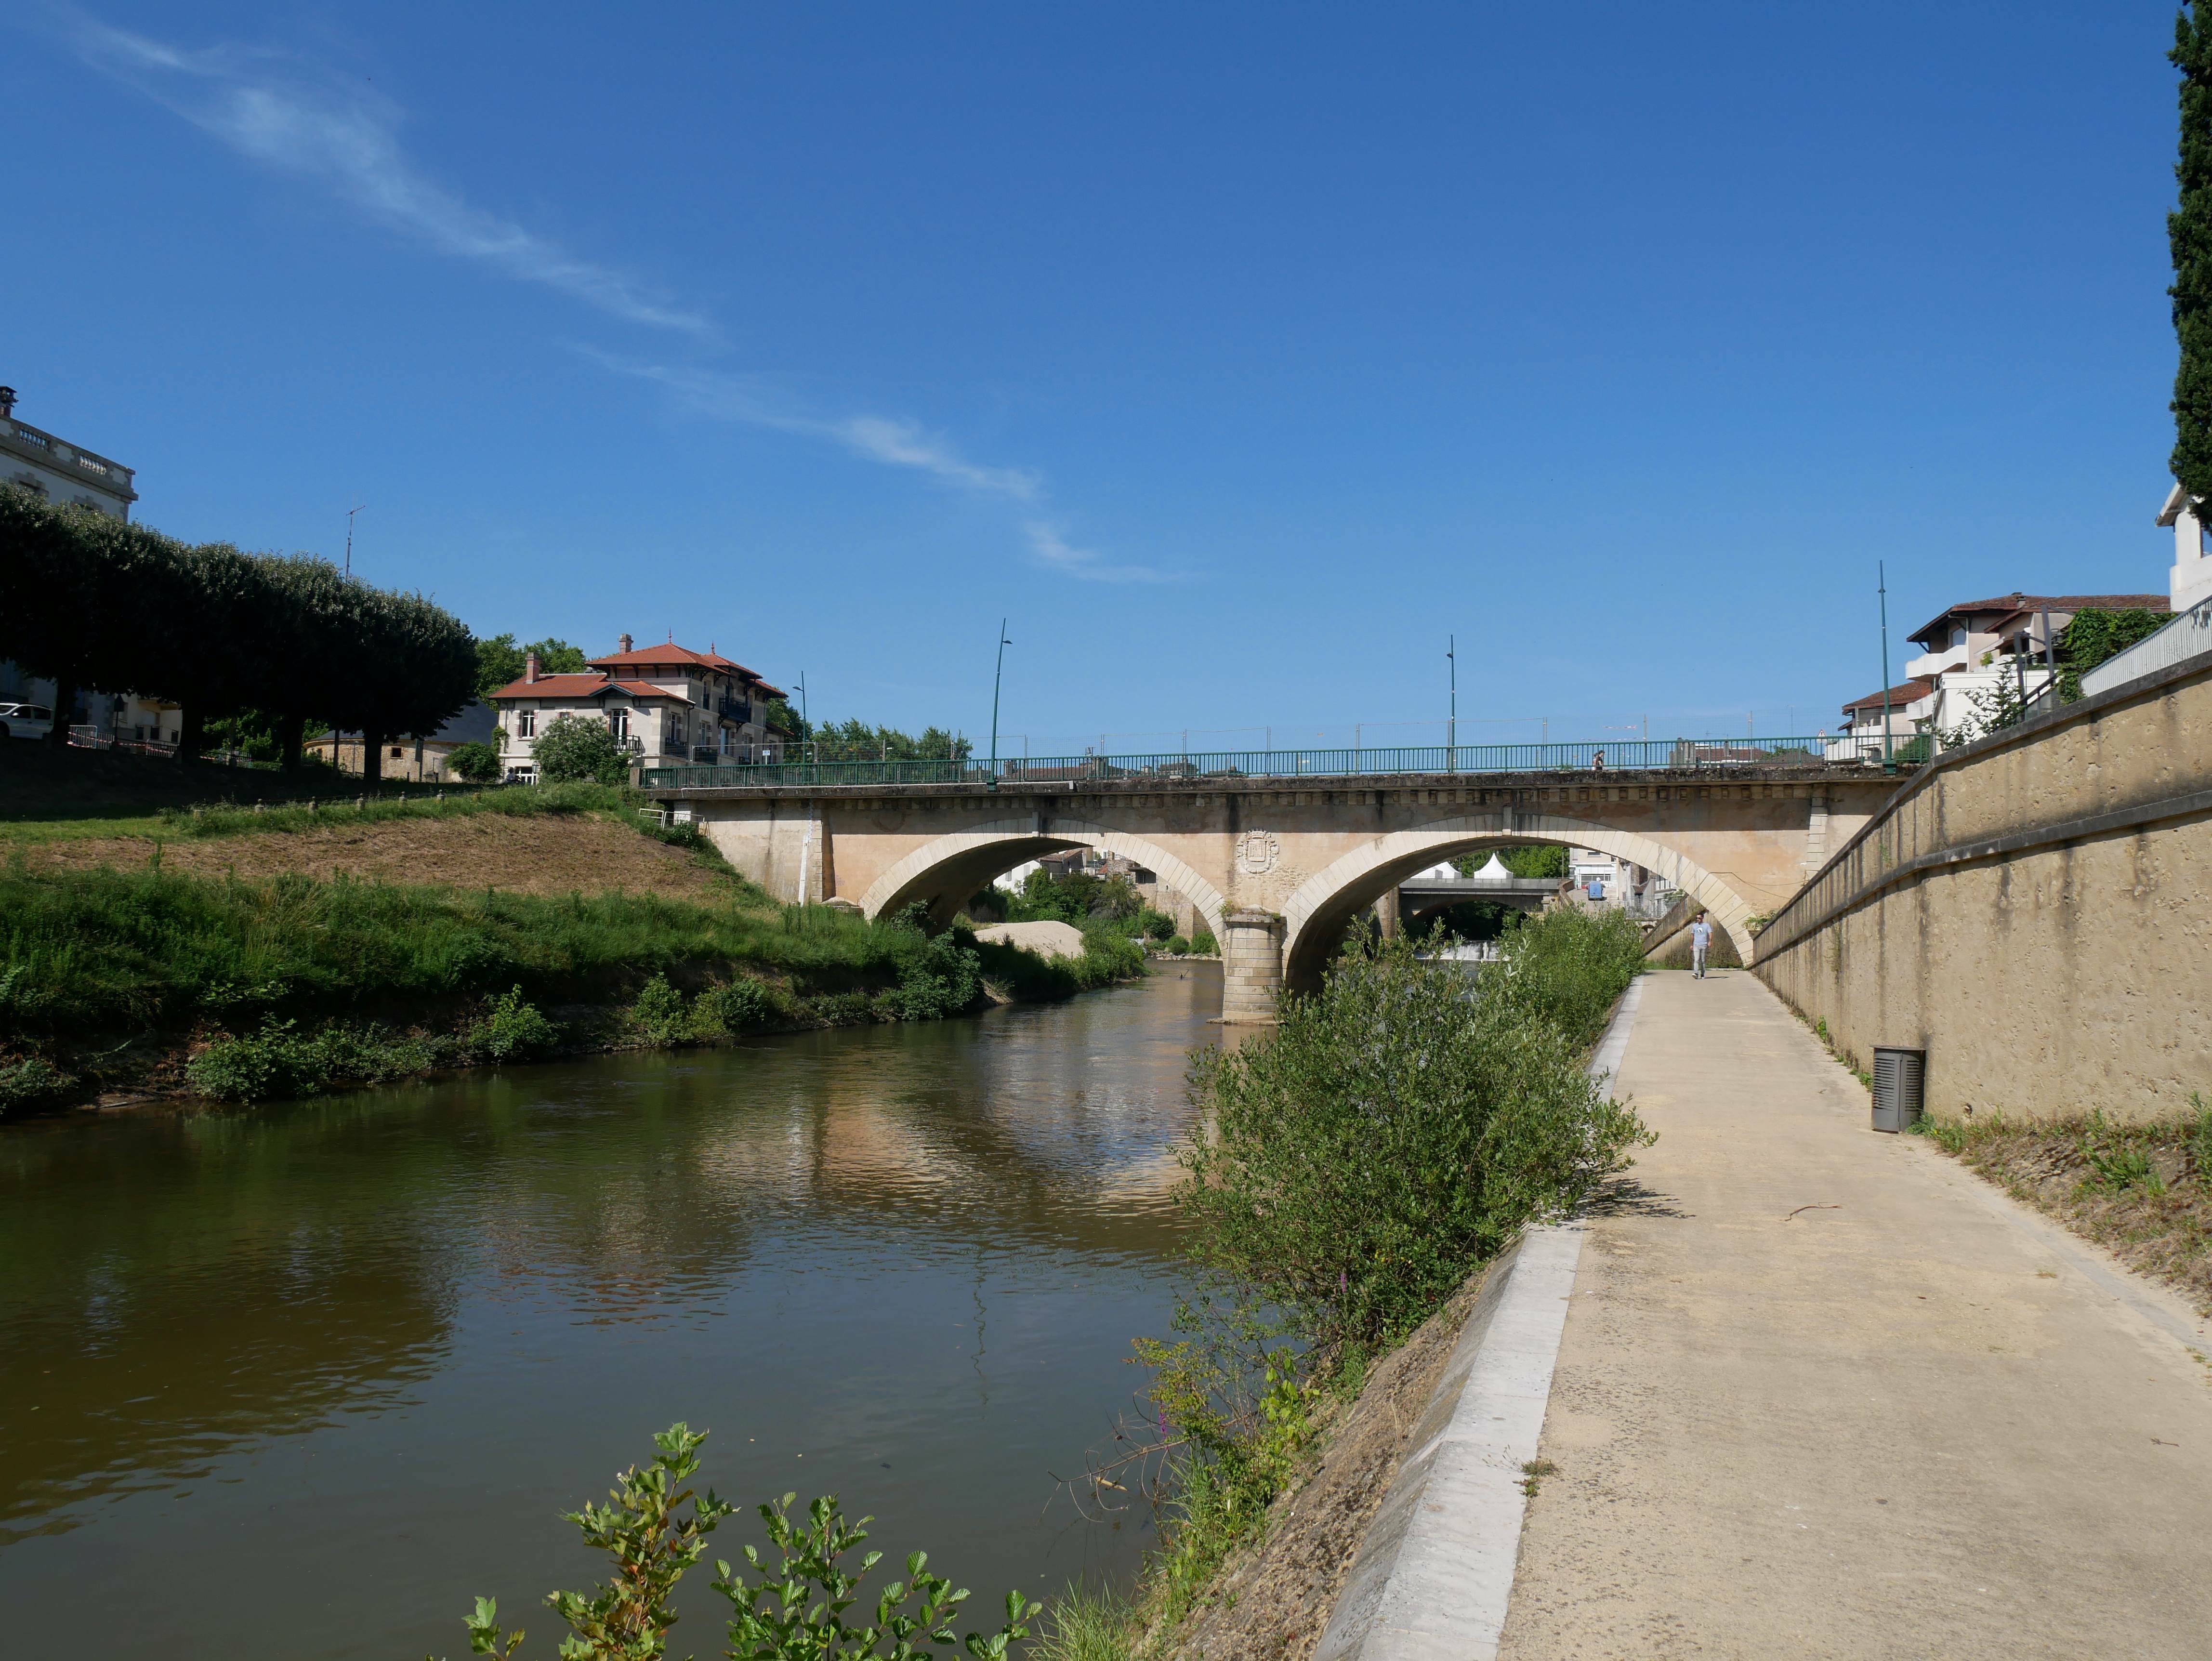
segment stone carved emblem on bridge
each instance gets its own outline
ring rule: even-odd
[[[1237,840],[1237,867],[1243,873],[1255,876],[1266,874],[1275,867],[1279,859],[1279,846],[1275,836],[1261,829],[1243,832]]]

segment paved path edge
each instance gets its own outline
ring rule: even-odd
[[[1486,1271],[1482,1288],[1412,1439],[1413,1445],[1367,1532],[1313,1658],[1317,1661],[1486,1661],[1496,1656],[1513,1584],[1526,1506],[1522,1467],[1536,1457],[1584,1234],[1579,1223],[1530,1228]],[[1644,989],[1640,977],[1624,994],[1590,1066],[1598,1079],[1617,1074]]]

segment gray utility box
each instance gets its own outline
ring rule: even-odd
[[[1899,1133],[1909,1130],[1921,1117],[1924,1101],[1925,1050],[1877,1046],[1874,1051],[1872,1129],[1877,1132]]]

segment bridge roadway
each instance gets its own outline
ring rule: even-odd
[[[701,782],[649,777],[647,794],[700,827],[733,867],[787,903],[849,903],[872,917],[922,904],[945,922],[998,873],[1045,855],[1084,846],[1132,859],[1193,902],[1224,946],[1224,1020],[1267,1021],[1280,987],[1311,988],[1352,919],[1412,875],[1443,860],[1514,841],[1588,847],[1641,864],[1695,897],[1751,957],[1750,918],[1775,912],[1899,785],[1877,766],[1808,759],[1790,763],[1663,769],[1413,774],[1334,779],[1218,776],[842,785],[732,781],[739,770],[701,770]]]

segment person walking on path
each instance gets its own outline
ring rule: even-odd
[[[1707,958],[1712,929],[1705,913],[1699,913],[1692,922],[1690,929],[1692,951],[1692,972],[1695,978],[1705,978]]]

